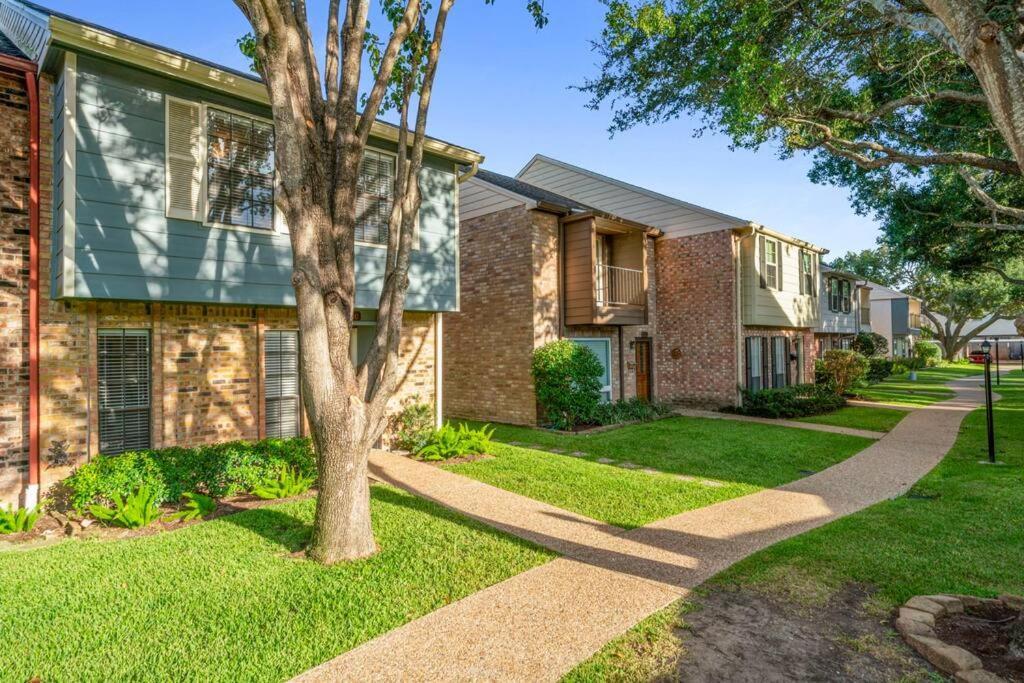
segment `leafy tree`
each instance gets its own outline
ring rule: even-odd
[[[600,75],[584,84],[594,108],[610,102],[614,110],[612,131],[673,118],[687,111],[701,115],[707,128],[728,134],[736,145],[754,148],[769,142],[778,144],[784,157],[802,149],[815,155],[814,179],[849,185],[860,208],[893,221],[894,245],[917,249],[914,258],[967,267],[998,267],[1024,230],[1024,191],[1020,182],[1024,159],[1024,55],[1019,5],[963,0],[816,0],[785,4],[770,0],[609,0],[605,28],[598,46],[604,60]],[[944,235],[958,235],[953,249],[932,234],[940,228]]]
[[[869,249],[858,252],[848,252],[843,257],[838,257],[830,264],[832,268],[854,274],[871,281],[892,288],[900,288],[907,282],[910,272],[906,263],[895,253],[884,245],[876,249]]]
[[[293,258],[293,276],[302,346],[300,369],[303,400],[317,456],[319,492],[309,557],[327,564],[367,556],[377,551],[370,518],[367,453],[386,427],[386,407],[398,384],[399,347],[414,229],[421,201],[419,179],[423,161],[426,125],[447,21],[455,0],[440,0],[435,8],[423,0],[328,0],[323,67],[318,61],[304,0],[234,0],[253,30],[240,41],[266,85],[275,126],[276,198],[289,227]],[[355,240],[357,185],[363,153],[378,115],[390,107],[397,111],[398,135],[395,186],[375,335],[363,362],[351,361],[352,326],[355,303]],[[370,10],[381,13],[389,33],[380,36],[369,31]],[[542,1],[526,2],[539,27],[545,22]],[[366,58],[368,90],[360,96]]]

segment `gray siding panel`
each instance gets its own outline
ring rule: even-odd
[[[221,105],[267,117],[269,112],[257,105],[86,55],[78,55],[78,129],[76,179],[76,262],[75,293],[76,297],[221,304],[295,305],[291,280],[291,249],[288,235],[206,227],[199,223],[165,217],[164,94]],[[445,159],[427,156],[421,178],[423,200],[418,227],[419,249],[411,255],[408,309],[455,311],[457,252],[456,181],[454,165]],[[357,307],[376,309],[383,278],[385,249],[359,246],[357,250]],[[55,159],[54,255],[61,244],[60,181],[61,164]],[[373,139],[370,145],[393,152],[395,144]],[[55,117],[55,134],[63,130],[58,111]],[[61,270],[53,269],[55,283]]]

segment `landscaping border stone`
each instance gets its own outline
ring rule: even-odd
[[[907,644],[941,672],[953,676],[958,683],[1005,683],[1005,679],[984,669],[982,661],[977,656],[965,649],[945,642],[938,638],[934,629],[936,618],[963,613],[965,607],[976,607],[984,604],[997,605],[1015,609],[1024,608],[1024,596],[1001,595],[997,598],[989,599],[957,594],[916,595],[908,600],[899,609],[894,625]]]

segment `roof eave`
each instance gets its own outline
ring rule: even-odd
[[[268,106],[270,102],[264,83],[257,78],[249,78],[190,59],[185,56],[147,45],[57,16],[49,16],[52,43],[97,54],[213,90],[222,91],[237,97]],[[425,151],[466,164],[481,163],[485,158],[477,152],[432,138],[426,138],[424,144]],[[396,143],[399,137],[399,127],[375,120],[371,128],[371,135]]]

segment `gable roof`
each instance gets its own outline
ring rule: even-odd
[[[568,196],[579,202],[594,206],[604,211],[661,229],[668,237],[688,235],[749,226],[751,221],[703,207],[582,168],[538,153],[520,171],[516,178],[545,189]]]
[[[0,34],[36,62],[42,63],[51,45],[84,51],[195,84],[210,89],[269,106],[269,100],[264,83],[259,76],[229,67],[161,45],[143,40],[45,7],[28,0],[0,0]],[[477,152],[436,138],[427,137],[424,146],[428,152],[465,164],[481,163],[483,156]],[[372,135],[395,142],[398,138],[398,126],[378,119],[372,125]]]
[[[475,178],[477,178],[526,199],[564,209],[568,212],[584,212],[597,210],[596,209],[555,193],[511,177],[480,168]]]

